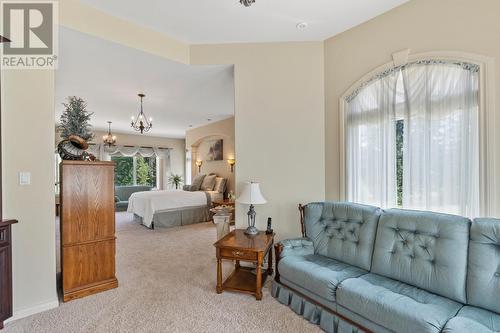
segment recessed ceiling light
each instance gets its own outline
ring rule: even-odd
[[[296,27],[299,30],[303,30],[307,28],[308,28],[308,23],[306,22],[301,22],[297,24]]]

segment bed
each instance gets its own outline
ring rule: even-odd
[[[135,218],[145,226],[154,229],[154,227],[171,227],[203,222],[210,220],[210,209],[212,205],[212,201],[220,200],[224,195],[216,191],[195,191],[173,190],[164,190],[162,191],[155,191],[139,192],[133,193],[130,197],[127,211],[134,214]]]
[[[152,229],[156,227],[168,227],[179,226],[209,221],[211,217],[210,209],[212,208],[212,202],[223,200],[225,188],[227,181],[223,178],[212,174],[210,175],[198,175],[193,181],[194,185],[185,186],[183,190],[168,190],[137,192],[132,194],[129,199],[127,211],[134,214],[136,220],[137,220],[145,226]]]

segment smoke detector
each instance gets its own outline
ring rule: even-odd
[[[299,30],[303,30],[308,28],[308,23],[306,22],[301,22],[297,24],[296,27]]]

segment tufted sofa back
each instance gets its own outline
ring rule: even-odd
[[[479,218],[474,220],[471,227],[469,249],[467,288],[467,303],[476,306],[482,307],[498,313],[500,313],[500,219],[483,218]]]
[[[352,203],[342,202],[322,202],[320,203],[311,203],[305,206],[304,211],[304,219],[306,232],[306,236],[313,241],[315,253],[325,256],[368,270],[370,269],[376,230],[381,212],[380,208]]]
[[[128,201],[131,195],[136,192],[149,191],[153,190],[151,186],[141,185],[132,185],[128,186],[115,186],[115,195],[119,197],[120,201]]]
[[[465,303],[466,299],[465,289],[467,268],[467,258],[470,220],[464,217],[430,212],[390,209],[383,213],[379,222],[373,257],[372,272],[384,276],[401,281],[460,302]]]

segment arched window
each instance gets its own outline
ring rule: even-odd
[[[413,61],[387,69],[363,82],[344,98],[345,192],[346,200],[382,206],[431,210],[469,216],[479,216],[481,210],[480,120],[479,65],[467,62],[435,59]]]

